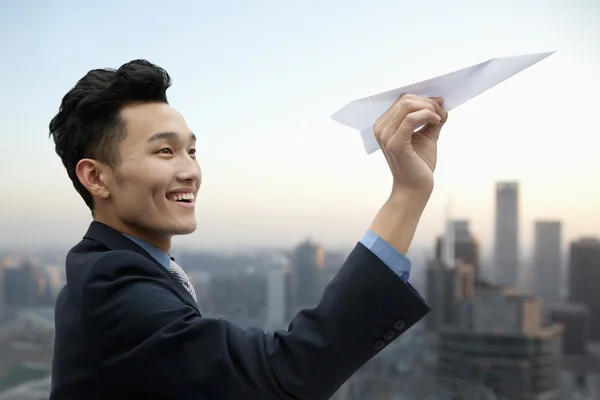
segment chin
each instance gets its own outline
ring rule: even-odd
[[[187,223],[189,224],[181,223],[177,224],[170,229],[173,235],[186,235],[195,232],[197,225],[196,221],[193,221],[193,223]]]

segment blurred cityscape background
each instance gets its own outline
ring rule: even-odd
[[[3,150],[0,169],[0,400],[44,400],[48,398],[54,335],[53,304],[65,280],[64,262],[67,251],[81,239],[90,221],[89,211],[70,183],[47,135],[49,120],[56,114],[62,97],[85,73],[94,68],[115,67],[140,57],[162,66],[174,77],[169,99],[199,139],[197,153],[204,177],[197,205],[198,232],[175,239],[173,255],[193,279],[202,309],[208,316],[222,316],[245,327],[284,328],[298,309],[313,306],[389,193],[390,175],[381,153],[366,156],[358,133],[328,119],[331,114],[351,100],[423,80],[496,57],[557,50],[555,54],[452,111],[440,139],[436,186],[408,255],[412,262],[411,281],[434,311],[356,373],[336,394],[335,400],[600,400],[600,216],[598,111],[600,107],[600,2],[596,0],[432,0],[425,2],[402,0],[207,1],[113,0],[0,0],[0,138]]]
[[[519,252],[520,198],[519,182],[514,181],[496,182],[494,253],[490,259],[481,255],[481,243],[471,229],[469,219],[448,219],[440,222],[441,231],[430,247],[411,251],[413,266],[411,282],[424,296],[434,311],[356,373],[336,395],[335,400],[488,400],[600,400],[600,297],[597,293],[600,283],[600,241],[598,237],[584,237],[571,241],[565,254],[562,248],[562,224],[560,217],[535,221],[532,258],[527,259]],[[290,249],[233,253],[180,251],[173,254],[186,268],[199,296],[199,302],[206,316],[226,318],[244,327],[261,327],[266,330],[285,329],[288,322],[299,309],[316,305],[324,289],[343,262],[348,253],[329,251],[316,241],[307,240]],[[50,382],[53,341],[53,301],[65,281],[63,265],[65,252],[35,253],[4,253],[0,259],[0,355],[0,400],[47,399]]]

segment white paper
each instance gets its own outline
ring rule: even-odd
[[[492,59],[472,66],[430,79],[350,102],[331,116],[333,120],[360,131],[365,149],[368,154],[372,153],[380,148],[374,136],[373,126],[376,121],[398,98],[402,94],[411,94],[432,97],[440,97],[445,98],[443,108],[448,112],[525,69],[544,59],[555,52],[547,52]]]

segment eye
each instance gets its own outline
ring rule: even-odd
[[[195,156],[196,154],[196,149],[191,149],[190,148],[189,153],[191,156]]]
[[[173,154],[170,148],[164,148],[160,150],[156,153],[159,154]]]

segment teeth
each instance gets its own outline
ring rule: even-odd
[[[172,201],[190,200],[194,200],[194,194],[192,193],[179,193],[177,194],[173,194],[168,196],[168,199]]]

